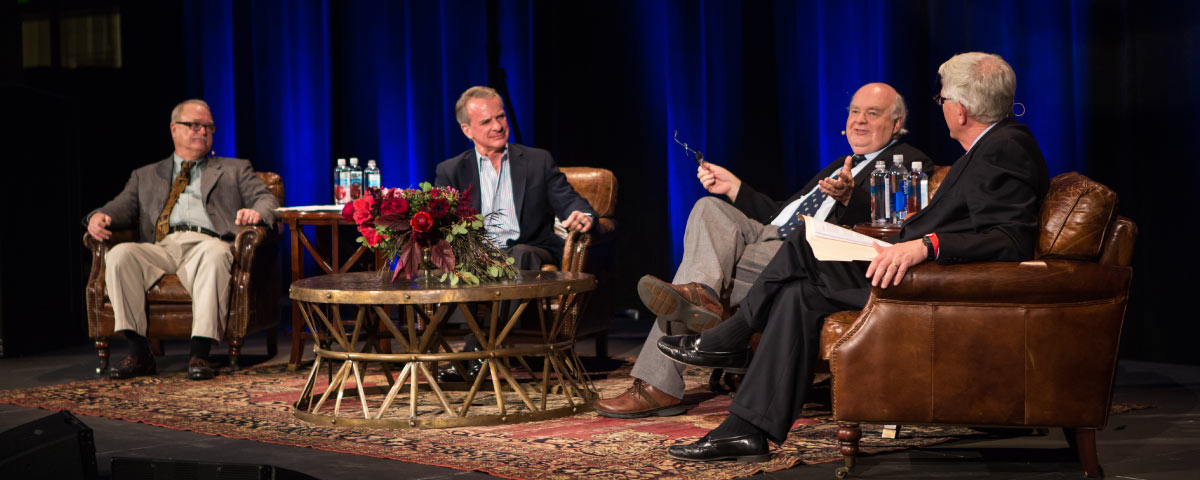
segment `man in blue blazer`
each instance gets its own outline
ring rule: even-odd
[[[477,86],[465,91],[456,103],[455,114],[464,135],[474,143],[475,147],[437,165],[435,185],[452,187],[461,191],[471,189],[473,206],[482,213],[489,216],[486,227],[489,237],[516,259],[517,269],[537,270],[544,264],[557,264],[562,255],[564,240],[553,233],[554,216],[561,218],[565,229],[588,232],[594,224],[595,214],[588,202],[577,194],[558,169],[549,151],[508,143],[509,129],[502,99],[493,88]]]

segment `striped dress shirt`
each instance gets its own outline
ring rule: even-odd
[[[515,208],[508,149],[506,146],[500,162],[500,170],[496,171],[490,160],[476,149],[475,151],[478,165],[481,208],[481,212],[485,217],[486,229],[489,239],[502,248],[509,245],[510,241],[515,242],[520,235],[520,227]],[[493,213],[497,214],[489,217]]]

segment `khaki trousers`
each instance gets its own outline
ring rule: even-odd
[[[106,255],[106,284],[109,298],[114,307],[115,331],[130,330],[145,336],[147,327],[146,293],[165,273],[175,273],[193,300],[193,314],[192,335],[220,340],[226,325],[232,264],[233,258],[230,243],[201,233],[191,232],[175,232],[154,244],[129,242],[116,245]]]

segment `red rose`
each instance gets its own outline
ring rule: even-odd
[[[429,213],[422,211],[416,213],[410,221],[410,224],[414,231],[422,233],[429,231],[433,225],[433,220]]]
[[[357,223],[354,218],[355,208],[353,202],[349,202],[345,204],[342,213],[342,218],[349,222],[353,222]]]
[[[356,224],[362,224],[370,221],[373,217],[372,210],[375,202],[373,197],[369,196],[365,196],[357,199],[352,202],[354,209],[353,218]]]
[[[399,215],[401,216],[407,213],[409,209],[409,205],[406,199],[401,196],[394,196],[383,200],[381,207],[381,214],[386,215]]]
[[[369,247],[374,247],[382,238],[372,224],[358,225],[358,230],[363,236],[366,242]]]

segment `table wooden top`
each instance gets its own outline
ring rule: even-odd
[[[295,300],[318,303],[357,304],[421,304],[504,300],[552,297],[592,291],[596,286],[596,280],[591,274],[553,271],[520,271],[514,279],[470,285],[463,282],[453,286],[435,281],[427,285],[420,278],[408,279],[400,278],[392,283],[390,275],[382,276],[377,272],[362,272],[342,273],[305,278],[293,282],[288,296]]]

